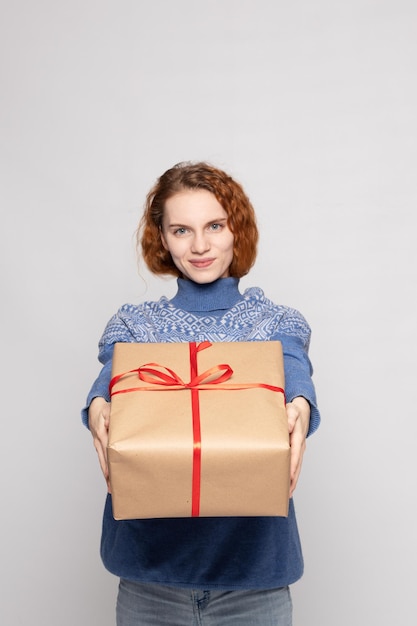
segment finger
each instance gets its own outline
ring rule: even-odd
[[[297,484],[298,480],[301,470],[304,452],[306,447],[306,443],[304,438],[303,438],[297,429],[290,438],[291,451],[290,464],[290,470],[291,496],[294,491]]]
[[[297,470],[295,474],[291,479],[290,484],[290,488],[289,497],[291,498],[293,495],[295,491],[297,485],[301,470],[301,466],[298,466]]]
[[[292,481],[296,475],[297,474],[300,463],[300,455],[299,451],[292,448],[291,450],[290,471],[290,477]]]
[[[291,469],[290,490],[290,498],[295,490],[298,483],[299,477],[301,472],[305,446],[303,446],[300,453],[298,454],[296,459],[294,459],[294,463]]]
[[[301,467],[300,460],[300,456],[298,452],[291,455],[290,476],[290,497],[291,497],[296,487]]]
[[[287,406],[287,416],[289,433],[291,434],[293,431],[298,418],[298,411],[295,406],[290,403]]]
[[[108,460],[107,449],[107,445],[103,450],[103,454],[104,464],[102,467],[103,474],[106,481],[108,493],[111,493],[110,480],[109,469]]]
[[[99,439],[94,440],[94,445],[97,453],[100,466],[104,477],[108,484],[109,478],[108,466],[107,457],[107,449],[103,447],[102,443]]]

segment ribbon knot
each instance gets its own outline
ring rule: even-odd
[[[135,370],[138,374],[139,379],[147,383],[165,386],[175,387],[181,389],[190,389],[197,388],[202,384],[211,384],[215,385],[220,384],[230,379],[233,374],[232,368],[227,364],[220,364],[212,367],[201,374],[193,376],[189,382],[184,382],[176,372],[167,367],[159,365],[158,363],[148,363]]]

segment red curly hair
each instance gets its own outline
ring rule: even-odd
[[[234,236],[234,245],[233,258],[229,271],[230,276],[239,278],[247,274],[254,263],[257,254],[258,232],[254,210],[241,185],[231,178],[227,173],[204,162],[184,162],[176,165],[164,173],[156,182],[147,195],[144,212],[137,231],[137,244],[150,271],[156,274],[169,274],[180,277],[181,273],[174,264],[170,254],[162,244],[160,233],[162,226],[165,202],[175,194],[186,189],[196,190],[203,189],[212,192],[227,214],[227,220],[228,226]]]

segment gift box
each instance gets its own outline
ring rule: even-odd
[[[114,517],[118,519],[231,516],[287,516],[289,500],[289,473],[290,453],[288,427],[285,406],[283,359],[281,343],[277,341],[264,342],[178,343],[119,343],[115,345],[112,368],[110,425],[109,429],[108,458]]]

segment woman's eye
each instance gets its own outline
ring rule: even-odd
[[[217,231],[221,230],[222,226],[222,225],[218,223],[215,223],[211,225],[211,230],[216,231]]]
[[[175,235],[182,235],[186,233],[187,231],[187,229],[183,227],[179,227],[181,228],[177,228],[174,232]]]

